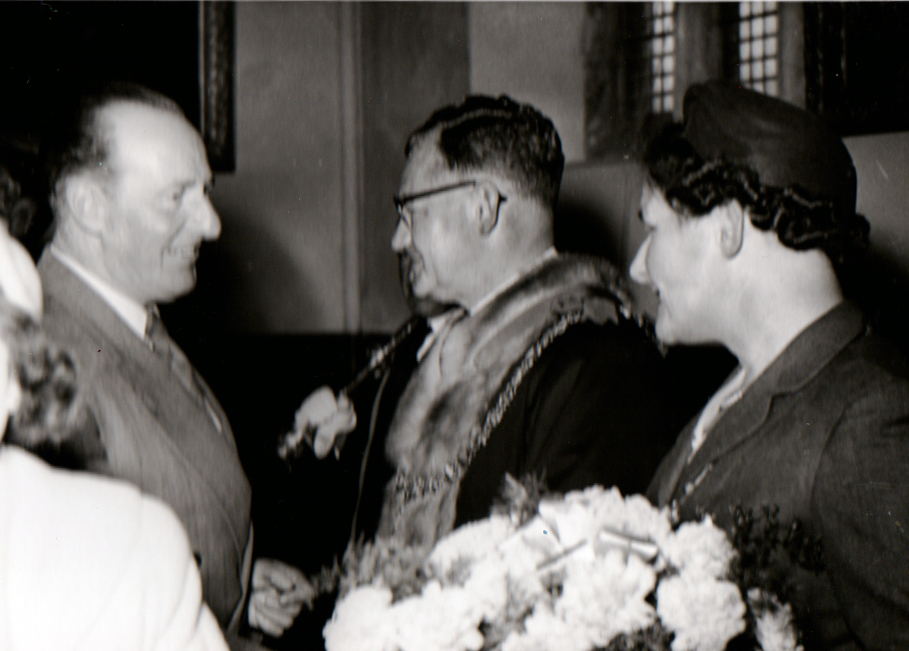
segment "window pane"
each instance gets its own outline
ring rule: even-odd
[[[659,56],[663,54],[663,41],[660,37],[652,41],[652,51],[655,56]]]
[[[751,21],[751,37],[759,37],[763,36],[764,32],[764,18],[753,18]]]
[[[649,82],[645,88],[649,87],[651,111],[660,113],[673,105],[672,95],[675,85],[675,3],[651,3],[645,6],[647,21],[647,50],[650,60],[645,70],[649,71]]]
[[[739,26],[739,34],[740,40],[745,40],[749,39],[751,35],[750,32],[750,24],[747,22],[742,22]]]
[[[752,56],[756,59],[760,59],[764,57],[764,45],[765,39],[758,39],[753,42],[752,47]]]
[[[778,36],[779,28],[778,3],[771,2],[761,3],[739,2],[738,7],[739,18],[734,32],[737,36],[737,46],[733,51],[740,81],[746,86],[760,92],[768,92],[769,88],[778,89],[778,80],[771,86],[767,81],[775,80],[779,74],[778,51],[779,47]]]
[[[739,61],[745,61],[751,59],[751,45],[748,41],[739,44]]]

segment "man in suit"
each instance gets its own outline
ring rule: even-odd
[[[42,297],[39,275],[26,249],[6,231],[6,208],[0,200],[0,490],[0,647],[5,650],[166,651],[226,651],[227,647],[214,616],[202,600],[201,579],[183,528],[170,508],[124,481],[54,469],[9,441],[8,424],[17,424],[37,436],[56,444],[79,419],[81,404],[69,357],[46,339],[41,329]]]
[[[909,649],[909,573],[905,572],[909,517],[909,389],[904,362],[890,345],[873,335],[856,306],[844,299],[837,273],[853,247],[867,240],[868,223],[855,212],[856,175],[847,149],[819,118],[774,98],[716,82],[690,87],[684,100],[684,125],[673,125],[651,143],[644,159],[650,175],[642,191],[641,216],[649,232],[632,264],[631,277],[656,289],[660,298],[655,332],[665,344],[723,343],[738,359],[739,366],[677,440],[649,487],[649,497],[660,506],[672,505],[683,520],[709,513],[719,525],[731,527],[737,505],[758,515],[764,507],[774,510],[784,530],[797,521],[810,540],[821,540],[822,568],[813,568],[794,559],[778,559],[807,649]]]
[[[79,98],[78,107],[61,119],[59,132],[48,140],[47,160],[55,225],[53,240],[40,258],[39,269],[45,289],[45,322],[49,335],[70,350],[76,359],[78,380],[96,419],[107,458],[100,471],[134,482],[141,490],[164,500],[176,511],[188,533],[203,579],[204,595],[224,630],[235,635],[246,607],[252,555],[250,488],[238,457],[230,426],[217,400],[161,324],[156,306],[190,292],[196,283],[195,263],[201,241],[217,238],[221,224],[208,196],[212,178],[201,137],[171,99],[139,86],[112,83]],[[310,588],[297,569],[264,558],[255,564],[248,615],[251,624],[278,636],[298,612]]]
[[[395,537],[408,544],[428,547],[454,527],[488,516],[502,489],[507,474],[519,479],[534,475],[554,491],[567,491],[595,484],[618,485],[624,492],[642,491],[656,466],[662,438],[670,432],[668,399],[659,352],[631,318],[619,274],[604,260],[560,254],[553,247],[553,212],[564,164],[559,137],[551,121],[533,108],[504,97],[473,96],[436,112],[409,138],[397,206],[399,217],[391,248],[401,258],[405,287],[417,302],[449,307],[401,340],[367,433],[355,535]],[[350,431],[356,419],[350,402],[323,389],[306,400],[297,415],[297,431],[312,433],[316,455],[326,456],[340,432]]]

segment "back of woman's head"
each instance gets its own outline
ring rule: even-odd
[[[41,283],[34,265],[26,250],[0,226],[0,354],[0,405],[0,439],[36,452],[54,465],[85,469],[104,455],[94,420],[79,398],[77,389],[75,365],[70,355],[48,340],[39,324],[42,311]]]

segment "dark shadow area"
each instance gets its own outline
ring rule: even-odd
[[[845,297],[859,304],[875,331],[892,342],[905,355],[909,356],[909,271],[893,256],[886,251],[872,248],[856,256],[849,268],[838,271]]]
[[[291,428],[296,409],[310,392],[324,383],[338,390],[366,363],[372,346],[385,341],[386,336],[350,335],[227,336],[214,333],[204,337],[188,336],[185,329],[180,343],[218,397],[231,422],[241,458],[253,489],[253,514],[256,556],[280,558],[311,576],[342,554],[347,542],[356,499],[359,472],[365,441],[351,436],[340,459],[317,460],[308,449],[288,464],[276,455],[280,437]],[[280,649],[303,649],[322,648],[321,628],[331,614],[333,603],[329,597],[319,601],[315,612],[304,611],[291,631],[278,641],[265,638],[268,645]],[[376,381],[372,380],[351,396],[362,419],[367,418]]]
[[[54,119],[61,92],[80,87],[90,80],[117,79],[145,84],[175,99],[195,125],[199,126],[200,110],[199,74],[199,2],[1,2],[4,38],[0,39],[0,89],[0,124],[4,133],[14,134],[18,140],[36,145],[46,124]]]
[[[621,242],[617,242],[610,234],[607,218],[600,214],[602,208],[593,207],[575,197],[563,196],[556,208],[554,222],[555,230],[554,234],[556,247],[559,251],[585,254],[603,257],[615,263],[621,259]]]

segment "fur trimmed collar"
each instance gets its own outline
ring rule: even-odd
[[[386,512],[396,502],[395,512],[402,517],[406,504],[424,499],[451,504],[429,509],[420,519],[432,519],[419,524],[406,537],[424,541],[437,535],[425,530],[439,524],[444,531],[454,520],[453,504],[460,476],[501,419],[523,377],[549,343],[576,322],[587,321],[602,323],[617,320],[618,312],[628,313],[629,300],[615,268],[603,259],[561,255],[534,269],[473,315],[464,313],[450,321],[433,343],[407,385],[390,426],[385,453],[399,472],[386,493]],[[410,528],[407,523],[398,521],[392,529]],[[383,521],[387,521],[391,513],[383,513]]]

